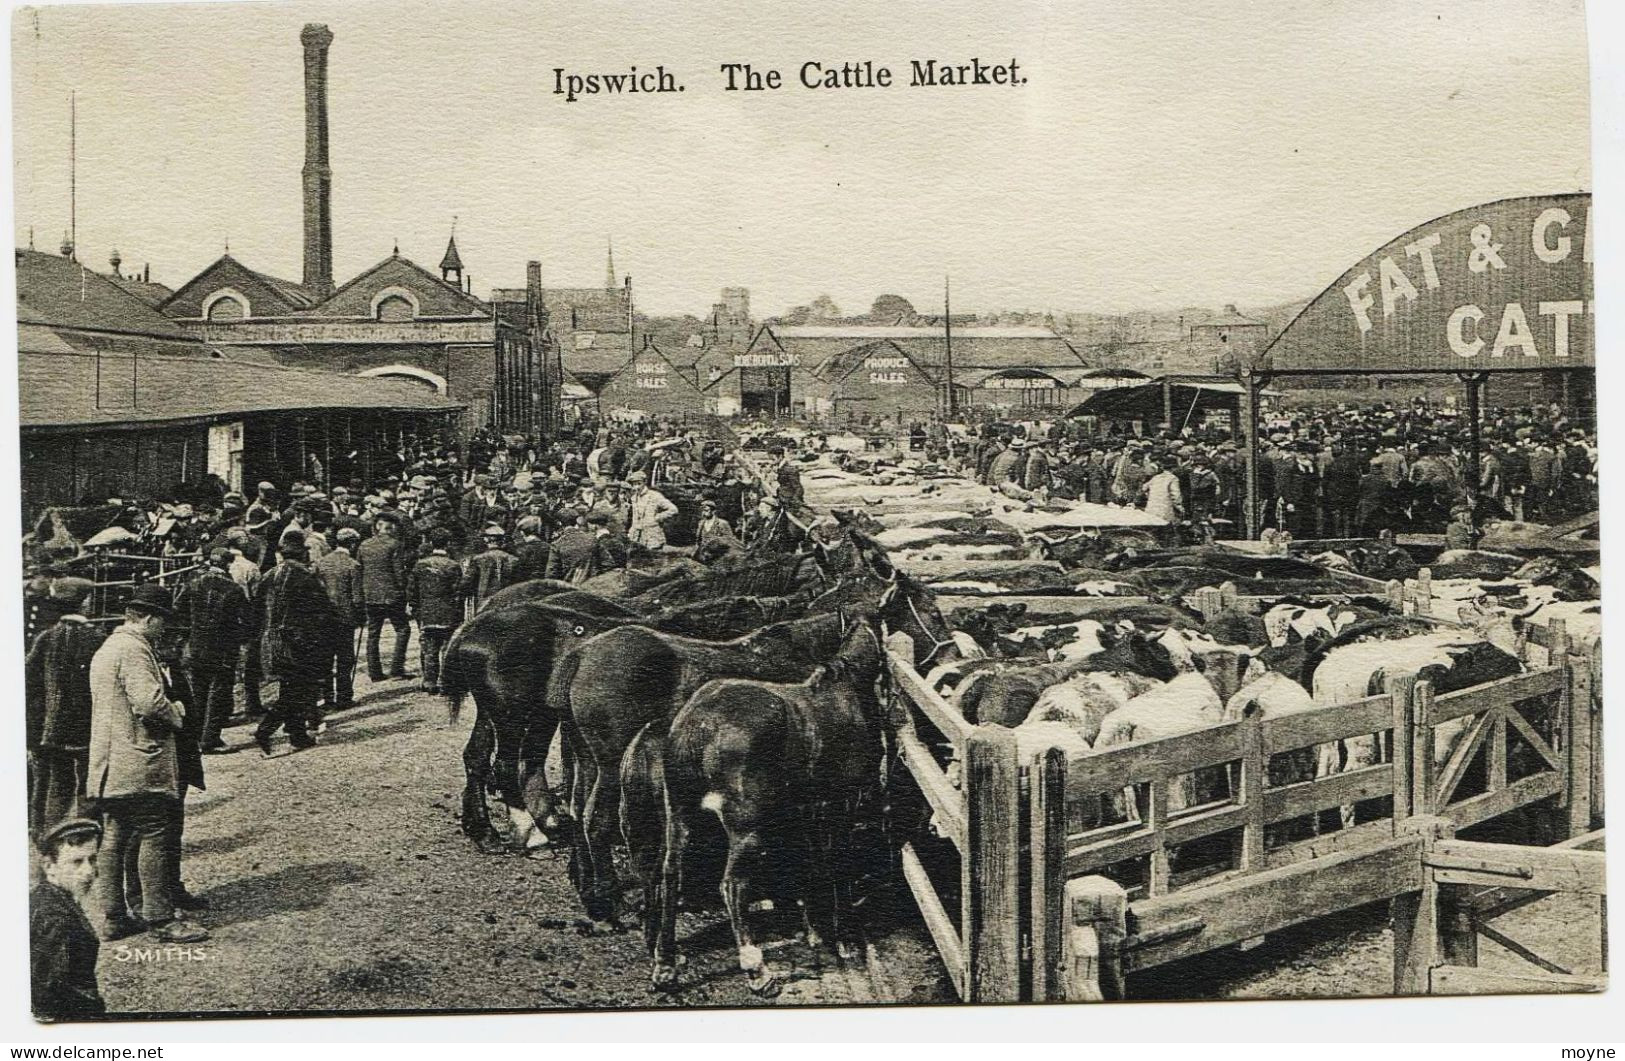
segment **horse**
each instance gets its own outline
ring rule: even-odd
[[[773,625],[728,642],[710,642],[635,626],[624,626],[590,638],[554,666],[545,699],[559,714],[565,729],[571,777],[571,802],[580,846],[576,859],[588,912],[596,922],[614,920],[614,873],[611,851],[609,808],[617,805],[619,764],[635,735],[649,723],[670,718],[699,686],[715,676],[753,676],[776,680],[798,680],[838,647],[848,621],[843,613],[831,613]]]
[[[456,722],[464,696],[473,694],[478,714],[464,751],[463,829],[484,851],[500,850],[484,803],[484,790],[494,762],[495,785],[524,841],[540,846],[535,824],[542,821],[542,834],[558,825],[542,770],[559,718],[545,697],[548,679],[563,652],[588,637],[634,623],[704,639],[741,636],[796,608],[796,600],[730,598],[649,616],[573,588],[541,599],[483,609],[456,631],[446,649],[441,676],[451,722]]]
[[[853,611],[877,616],[887,630],[906,633],[913,643],[916,667],[958,651],[928,589],[885,563],[873,565],[879,579],[845,581],[808,605],[811,612],[834,608],[834,612],[765,628],[756,635],[721,644],[679,638],[635,626],[613,630],[582,643],[554,666],[545,699],[563,723],[571,773],[571,805],[575,813],[582,896],[594,921],[613,921],[616,889],[610,847],[613,822],[608,809],[616,804],[621,759],[637,733],[650,722],[670,720],[699,686],[711,678],[732,677],[797,681],[836,650]],[[871,606],[861,598],[872,591],[879,595]]]
[[[791,869],[790,891],[800,895],[808,944],[820,945],[819,923],[842,956],[850,956],[845,934],[855,868],[850,857],[850,836],[861,797],[880,786],[885,712],[875,690],[886,660],[879,635],[867,620],[851,625],[834,658],[797,685],[731,678],[708,681],[692,695],[670,723],[669,732],[645,751],[629,750],[629,768],[657,768],[664,795],[658,880],[646,880],[645,937],[651,946],[653,984],[667,989],[676,983],[675,924],[685,847],[702,814],[715,814],[726,834],[727,856],[721,887],[743,970],[757,995],[776,994],[779,979],[764,962],[748,924],[748,905],[770,866]],[[633,851],[646,846],[648,837],[635,835],[648,821],[633,817],[625,834]],[[647,868],[653,860],[641,852],[632,861]]]

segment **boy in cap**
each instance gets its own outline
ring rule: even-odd
[[[73,1020],[101,1016],[107,1011],[95,977],[100,943],[82,907],[97,876],[96,858],[103,833],[97,822],[83,818],[69,818],[55,825],[38,839],[43,880],[32,888],[30,896],[30,945],[32,1009],[36,1019],[43,1021]]]

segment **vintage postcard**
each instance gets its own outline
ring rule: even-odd
[[[279,2],[42,6],[12,12],[13,172],[24,634],[10,679],[25,704],[31,1012],[42,1023],[269,1016],[1596,992],[1606,987],[1599,447],[1586,9],[1576,0],[1460,4],[1129,1],[765,4]]]

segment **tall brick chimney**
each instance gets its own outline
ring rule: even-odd
[[[334,38],[326,25],[306,24],[301,33],[304,56],[306,143],[303,173],[303,285],[323,297],[334,290],[332,257],[331,174],[328,153],[327,74],[327,51]]]

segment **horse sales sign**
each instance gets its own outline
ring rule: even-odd
[[[1281,333],[1264,353],[1261,370],[1280,372],[1471,372],[1594,367],[1594,308],[1590,194],[1571,194],[1502,200],[1447,215],[1409,231],[1356,264],[1318,296]]]

